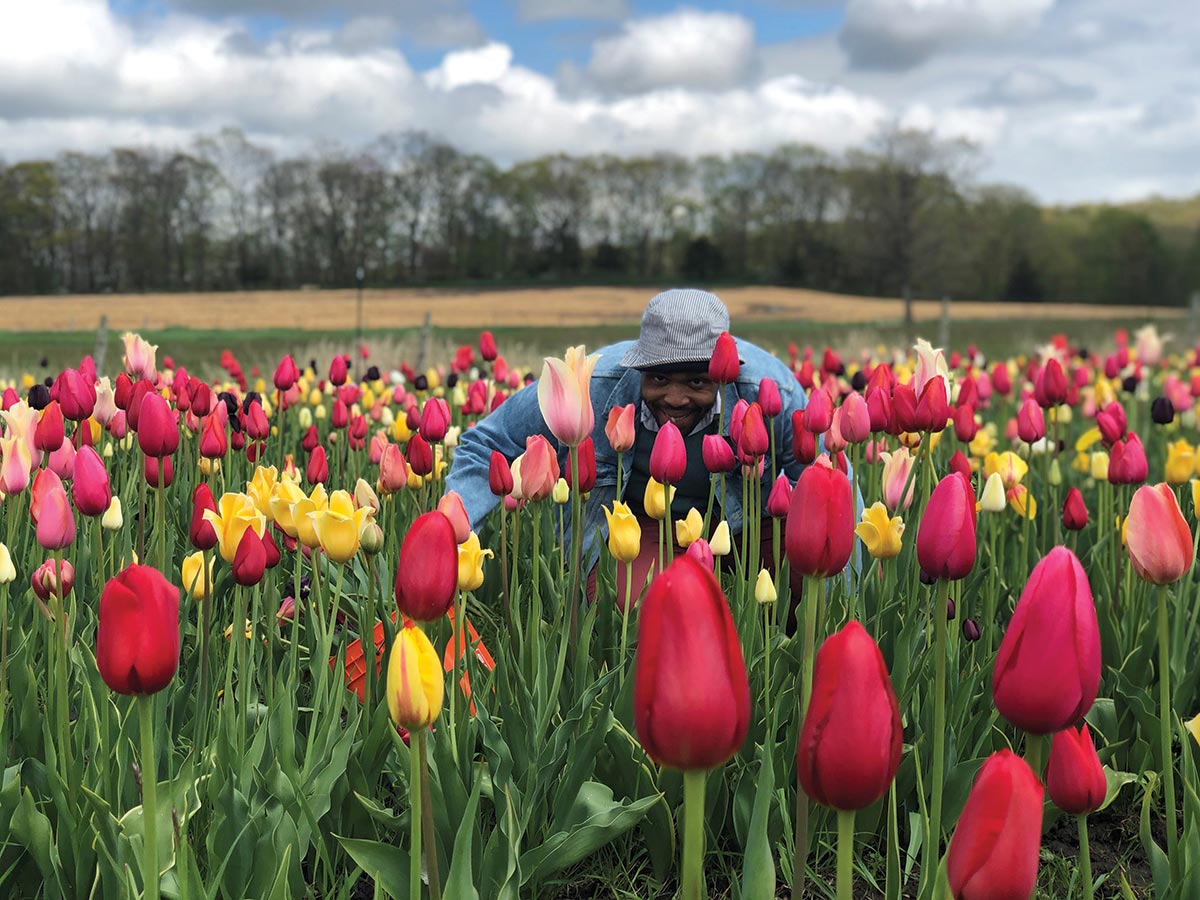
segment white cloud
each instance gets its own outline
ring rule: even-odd
[[[728,88],[743,84],[751,72],[755,51],[754,29],[751,23],[741,15],[719,12],[704,12],[685,8],[666,15],[633,20],[624,25],[620,34],[596,40],[587,68],[588,74],[600,85],[620,92],[633,93],[667,87],[685,87],[710,90]]]
[[[439,66],[425,74],[425,81],[432,89],[451,90],[469,84],[493,84],[508,71],[512,60],[512,50],[504,44],[493,42],[479,48],[457,51],[446,54]]]
[[[855,66],[888,70],[905,69],[923,62],[944,48],[982,40],[993,40],[1019,33],[1038,23],[1043,15],[1053,6],[1054,0],[849,0],[840,36],[841,43]]]

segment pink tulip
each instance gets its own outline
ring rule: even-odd
[[[791,491],[791,485],[786,473],[780,473],[775,482],[768,496],[766,507],[768,515],[774,518],[784,518],[788,513]]]
[[[733,471],[736,467],[736,460],[729,442],[726,438],[720,435],[713,434],[704,436],[702,440],[702,457],[707,470],[714,474]]]
[[[1046,432],[1046,428],[1042,408],[1033,398],[1027,398],[1020,408],[1017,419],[1018,435],[1022,441],[1032,444],[1044,437]]]
[[[75,457],[72,493],[75,505],[81,514],[90,517],[101,516],[106,512],[111,502],[112,494],[109,477],[103,461],[99,454],[89,445],[80,448]]]
[[[460,495],[453,490],[449,490],[439,501],[437,507],[449,520],[454,528],[456,543],[461,545],[469,538],[471,531],[470,521]]]
[[[665,484],[677,484],[682,478],[686,470],[686,451],[683,438],[677,426],[669,421],[660,427],[651,452],[650,463],[651,475],[659,482]]]
[[[63,483],[59,476],[51,470],[42,470],[38,475],[36,514],[36,537],[39,545],[48,550],[62,549],[70,545],[74,540],[76,531],[74,517]],[[34,504],[31,502],[31,515],[34,515]]]
[[[840,414],[839,431],[843,439],[849,443],[860,443],[867,440],[872,429],[870,412],[866,400],[858,392],[851,392],[839,408]]]
[[[772,378],[765,377],[760,382],[757,401],[761,408],[764,416],[769,418],[779,415],[782,410],[782,401],[778,386]]]
[[[828,431],[832,423],[833,415],[833,408],[832,401],[828,393],[822,389],[818,389],[811,394],[803,414],[803,427],[814,434],[822,434]]]
[[[67,560],[62,560],[60,566],[56,571],[55,560],[49,558],[35,570],[31,577],[31,585],[36,597],[43,602],[48,602],[52,596],[57,596],[61,599],[70,593],[73,587],[75,579],[75,573],[72,564]],[[59,591],[60,580],[58,574],[61,574],[61,595]]]
[[[538,382],[538,402],[543,417],[551,431],[561,443],[575,447],[591,434],[594,424],[594,414],[590,392],[590,379],[599,355],[587,356],[584,345],[568,348],[564,359],[549,357],[545,359],[541,377]]]
[[[64,441],[59,448],[50,454],[47,465],[64,481],[69,481],[74,477],[76,450],[70,441]]]
[[[879,454],[884,466],[882,476],[883,496],[885,504],[893,512],[907,510],[913,499],[916,478],[910,479],[914,459],[907,447],[901,447],[893,453],[883,452]],[[906,483],[908,489],[905,493]]]
[[[28,445],[22,438],[15,436],[0,439],[0,454],[2,458],[0,465],[0,491],[7,495],[14,495],[24,490],[29,485],[32,460]]]
[[[610,411],[605,429],[605,433],[613,450],[617,452],[624,452],[629,450],[633,447],[635,438],[635,427],[636,405],[631,403],[625,406],[619,407],[614,406]]]
[[[1130,561],[1137,575],[1144,580],[1156,584],[1170,584],[1185,576],[1192,569],[1193,557],[1192,534],[1170,486],[1164,483],[1151,486],[1145,484],[1134,493],[1125,527],[1127,545]]]

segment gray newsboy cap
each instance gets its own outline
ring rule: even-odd
[[[729,329],[730,320],[727,308],[716,295],[699,289],[677,288],[661,292],[650,300],[643,314],[639,339],[620,361],[627,368],[643,369],[681,363],[705,362],[710,361],[718,336]]]

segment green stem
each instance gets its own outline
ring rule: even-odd
[[[837,900],[853,900],[852,889],[852,871],[855,811],[838,810],[837,876]]]
[[[1044,740],[1042,736],[1031,733],[1026,733],[1026,750],[1025,755],[1026,761],[1040,781],[1043,777]]]
[[[421,893],[422,818],[420,812],[422,805],[421,782],[422,784],[421,767],[420,740],[410,732],[409,750],[410,754],[410,772],[409,787],[410,809],[410,861],[409,896],[410,900],[419,900]]]
[[[663,485],[665,540],[666,563],[669,565],[673,562],[675,538],[673,530],[673,523],[670,496],[670,487],[669,483],[664,482]]]
[[[804,649],[800,706],[800,729],[804,728],[803,723],[811,695],[816,638],[817,612],[822,582],[818,579],[805,577],[802,589],[805,618]],[[808,842],[809,800],[802,787],[798,786],[796,794],[793,859],[792,898],[803,897],[807,860]]]
[[[579,470],[578,447],[570,447],[569,458],[572,478],[570,495],[571,505],[572,542],[572,566],[568,601],[570,605],[570,624],[569,629],[570,643],[574,647],[578,632],[578,616],[581,600],[579,593],[582,546],[582,495],[579,489]]]
[[[441,900],[440,878],[436,848],[436,834],[434,826],[427,746],[428,729],[422,729],[418,736],[420,763],[421,795],[421,816],[424,833],[424,848],[431,900]]]
[[[1082,885],[1082,893],[1084,900],[1094,900],[1094,889],[1092,877],[1087,819],[1086,814],[1077,816],[1079,840],[1079,868]]]
[[[947,618],[947,607],[950,583],[943,579],[938,581],[935,593],[933,616],[935,625],[935,643],[934,652],[935,666],[932,789],[929,828],[927,833],[922,871],[923,879],[933,878],[937,870],[940,851],[942,806],[944,783],[945,749],[945,717]]]
[[[137,695],[136,700],[140,724],[142,751],[141,765],[143,836],[143,900],[158,900],[160,894],[157,831],[156,762],[154,736],[153,695]]]
[[[706,782],[708,771],[684,771],[684,841],[681,879],[682,885],[681,900],[700,900],[705,896],[704,875],[704,804]]]
[[[633,565],[631,561],[625,564],[625,602],[623,607],[620,651],[618,656],[620,670],[618,695],[623,687],[625,678],[626,658],[628,626],[630,615],[630,610],[634,602],[632,594],[632,581]]]
[[[1159,585],[1157,601],[1158,611],[1159,675],[1160,695],[1160,734],[1166,816],[1166,826],[1169,858],[1175,861],[1178,841],[1174,770],[1172,750],[1172,722],[1174,713],[1172,709],[1170,675],[1169,626],[1167,603],[1167,585]]]

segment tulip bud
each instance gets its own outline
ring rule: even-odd
[[[197,600],[207,599],[210,594],[214,582],[213,571],[215,557],[209,558],[207,578],[204,571],[204,552],[196,551],[185,557],[181,565],[181,576],[183,588],[190,598]]]
[[[31,575],[31,586],[36,596],[45,603],[55,596],[62,599],[71,593],[75,578],[74,568],[70,562],[64,559],[56,569],[54,559],[48,559]]]
[[[410,527],[402,542],[395,583],[395,596],[399,612],[417,621],[433,621],[443,616],[454,600],[458,579],[457,541],[454,528],[444,513],[433,511],[419,516]]]
[[[754,594],[756,602],[760,604],[765,604],[774,603],[778,598],[777,593],[771,573],[765,569],[761,569],[756,580]]]
[[[618,453],[628,451],[633,447],[635,438],[635,427],[636,405],[632,403],[622,407],[613,407],[610,411],[605,429],[605,433],[612,449]]]
[[[708,371],[710,379],[714,382],[721,385],[728,384],[736,381],[740,368],[740,361],[735,339],[727,332],[722,332],[718,337],[710,359]]]
[[[765,377],[760,381],[757,400],[764,416],[770,418],[779,415],[782,410],[782,401],[778,386],[773,378]]]
[[[16,573],[10,552],[5,544],[0,543],[0,584],[10,584],[16,579]]]
[[[672,422],[668,421],[659,428],[651,453],[650,470],[654,479],[662,483],[675,484],[681,480],[686,470],[686,452],[682,436],[677,426]]]
[[[799,780],[806,794],[824,805],[841,810],[860,810],[884,796],[897,771],[902,751],[902,727],[898,704],[880,649],[859,623],[852,621],[822,644],[815,658],[811,698],[798,742],[797,765]]]
[[[1170,584],[1184,577],[1193,567],[1193,546],[1191,530],[1183,516],[1174,493],[1166,483],[1152,486],[1144,485],[1134,493],[1125,525],[1127,545],[1130,561],[1138,577],[1153,584]]]
[[[722,557],[727,555],[732,551],[730,530],[727,520],[720,521],[710,537],[709,543],[713,556]]]
[[[791,492],[791,485],[786,473],[780,473],[775,482],[768,496],[766,507],[768,515],[774,518],[782,518],[786,516],[788,511]]]
[[[322,484],[328,481],[329,475],[329,467],[327,457],[323,446],[318,445],[311,453],[306,469],[306,481],[311,485]]]
[[[636,733],[648,755],[658,764],[688,772],[719,767],[743,744],[749,724],[750,694],[741,650],[727,601],[714,575],[685,553],[653,580],[640,609],[633,704]],[[688,640],[677,640],[678,622],[688,621]]]
[[[1062,521],[1065,528],[1072,531],[1082,530],[1088,523],[1088,511],[1081,492],[1077,487],[1072,487],[1067,493],[1062,512]]]
[[[922,570],[935,578],[952,580],[964,578],[974,566],[976,554],[975,513],[975,497],[967,480],[955,472],[940,480],[933,492],[918,527],[917,544],[918,560]]]
[[[676,543],[681,547],[685,548],[702,536],[704,524],[702,514],[694,507],[689,510],[687,517],[674,521],[675,529]]]
[[[737,465],[732,448],[729,442],[724,436],[714,434],[702,436],[702,458],[706,468],[710,473],[715,474],[733,471]]]
[[[151,389],[144,393],[136,425],[139,447],[148,458],[158,458],[170,456],[177,449],[179,441],[179,431],[173,414],[166,400],[159,394]]]
[[[963,639],[969,642],[974,642],[980,640],[981,636],[981,632],[980,627],[976,619],[972,617],[965,617],[962,623],[961,628]]]
[[[1107,781],[1086,723],[1078,730],[1071,726],[1053,735],[1046,773],[1046,787],[1052,801],[1063,811],[1073,815],[1086,815],[1097,811],[1104,802],[1107,791]]]
[[[791,493],[785,531],[785,545],[788,558],[794,571],[808,577],[827,577],[841,571],[848,562],[854,541],[854,509],[850,483],[844,474],[825,465],[812,465],[804,470]]]
[[[440,658],[425,633],[415,625],[409,624],[399,630],[394,641],[389,658],[387,677],[387,698],[389,713],[395,725],[414,731],[429,727],[440,715],[444,697],[444,676]]]
[[[132,564],[109,581],[101,593],[95,653],[99,673],[110,689],[123,694],[152,694],[168,686],[178,667],[180,640],[179,615],[179,589],[169,583],[161,573],[150,567]]]
[[[507,459],[498,451],[492,451],[489,464],[489,488],[496,497],[506,497],[513,489],[513,476]]]
[[[816,390],[810,396],[807,404],[803,412],[803,427],[815,435],[822,434],[829,430],[832,423],[833,411],[832,401],[828,392],[821,390]]]

